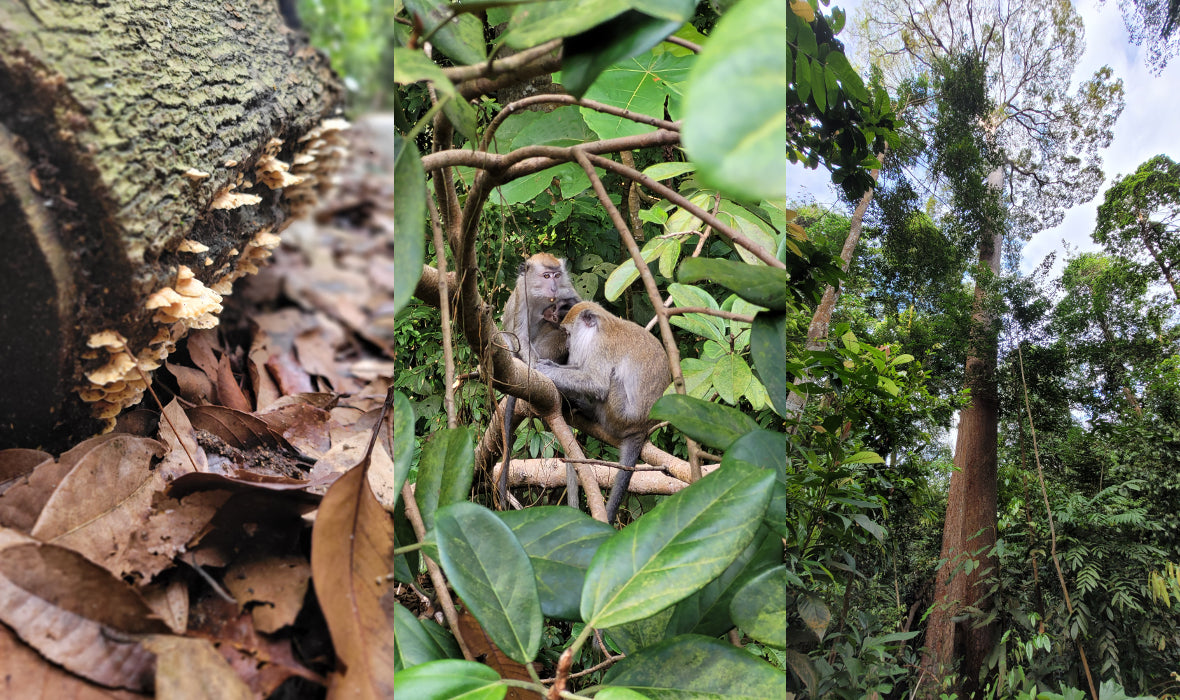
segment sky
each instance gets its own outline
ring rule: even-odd
[[[1090,238],[1096,218],[1096,210],[1113,178],[1130,174],[1142,163],[1160,152],[1176,159],[1180,158],[1180,136],[1176,127],[1180,110],[1180,57],[1175,57],[1159,76],[1151,74],[1145,63],[1146,48],[1131,44],[1116,0],[1100,4],[1094,0],[1074,2],[1084,22],[1086,51],[1075,73],[1075,83],[1087,79],[1102,65],[1110,65],[1115,76],[1124,80],[1125,107],[1114,128],[1114,138],[1110,147],[1101,153],[1106,181],[1093,201],[1068,210],[1061,225],[1038,233],[1024,245],[1021,270],[1027,272],[1036,267],[1048,253],[1059,250],[1057,268],[1060,272],[1065,242],[1076,252],[1098,249]],[[822,205],[838,199],[826,170],[809,171],[799,166],[788,167],[788,199],[812,196]],[[833,0],[833,4],[846,10],[851,18],[859,1]],[[852,21],[839,37],[847,43],[852,43]]]

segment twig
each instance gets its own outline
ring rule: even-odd
[[[454,396],[455,373],[453,347],[450,325],[450,304],[446,270],[446,250],[436,204],[433,198],[426,197],[430,215],[439,273],[438,283],[442,332],[443,336],[444,370],[444,404],[447,416],[448,428],[457,427]]]

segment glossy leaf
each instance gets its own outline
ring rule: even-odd
[[[688,16],[669,20],[651,16],[635,10],[629,10],[589,30],[566,39],[563,45],[562,66],[562,84],[568,92],[576,97],[582,96],[603,70],[615,63],[648,51],[681,26],[692,14],[692,3],[688,8]]]
[[[442,506],[468,499],[474,472],[474,451],[470,429],[460,428],[439,430],[429,438],[423,447],[419,463],[415,494],[416,501],[427,529],[434,528],[435,512]]]
[[[393,428],[393,441],[392,450],[394,465],[394,502],[395,506],[400,497],[402,488],[408,476],[414,452],[414,413],[413,408],[408,399],[400,392],[396,392],[394,397]]]
[[[535,573],[542,612],[547,617],[576,621],[580,620],[579,604],[586,573],[591,561],[599,546],[616,532],[613,528],[575,509],[562,506],[539,506],[516,511],[505,511],[498,514],[509,526],[529,557]]]
[[[622,13],[631,7],[630,0],[550,0],[546,2],[529,3],[516,9],[509,21],[508,28],[504,35],[504,40],[509,47],[516,49],[528,48],[556,38],[563,38],[584,32]]]
[[[755,430],[740,437],[726,450],[721,463],[723,469],[734,463],[740,462],[774,470],[776,477],[776,483],[765,514],[765,524],[773,530],[785,536],[786,500],[786,470],[787,438],[785,433],[766,430]]]
[[[394,196],[394,306],[392,313],[396,314],[410,302],[422,273],[426,211],[426,181],[420,156],[414,143],[399,134],[394,134],[394,161],[396,186]]]
[[[694,439],[716,448],[724,450],[742,435],[753,430],[759,430],[760,426],[752,418],[733,408],[722,406],[697,398],[675,395],[665,395],[658,400],[651,411],[651,418],[658,420],[666,420]]]
[[[415,616],[407,609],[399,603],[394,603],[394,618],[396,634],[394,641],[394,658],[395,670],[400,670],[436,660],[447,658],[447,654]]]
[[[613,687],[628,688],[652,698],[724,698],[728,700],[763,700],[786,697],[784,673],[755,656],[722,640],[695,635],[681,635],[628,656],[609,670],[604,678],[604,683]]]
[[[682,140],[703,184],[748,200],[782,200],[786,190],[786,156],[783,135],[786,131],[787,49],[785,41],[787,8],[781,0],[741,0],[720,19],[693,70],[684,99],[685,120]],[[816,63],[812,68],[812,93],[818,101],[823,93],[822,67],[819,81],[814,80]],[[796,64],[796,79],[802,72]]]
[[[394,49],[394,81],[400,84],[410,84],[424,80],[432,83],[443,105],[443,110],[458,132],[472,140],[477,140],[475,110],[461,95],[440,67],[422,52],[400,47]]]
[[[603,72],[585,94],[585,98],[626,109],[632,112],[662,119],[667,99],[676,92],[675,87],[686,80],[696,56],[678,57],[668,53],[656,55],[650,51],[619,62]],[[581,108],[586,123],[600,138],[605,139],[649,133],[653,127],[616,116]]]
[[[670,629],[674,629],[677,633],[693,633],[716,637],[722,635],[734,625],[730,610],[730,604],[735,594],[748,581],[763,571],[781,563],[783,550],[781,536],[776,531],[765,529],[759,531],[751,542],[737,557],[724,572],[696,593],[677,604]]]
[[[472,13],[463,13],[453,17],[453,5],[445,0],[404,0],[405,6],[411,14],[417,17],[422,21],[424,33],[431,34],[430,42],[458,64],[469,65],[485,61],[487,57],[482,22]]]
[[[601,546],[591,563],[581,601],[581,614],[589,625],[600,629],[647,617],[694,593],[725,570],[753,537],[770,494],[774,474],[768,471],[742,465],[735,469],[715,471],[691,486],[663,501],[642,518],[618,533]]]
[[[749,581],[735,594],[730,607],[733,619],[737,626],[754,639],[779,649],[786,649],[786,609],[787,571],[784,565],[766,571]]]
[[[739,399],[744,396],[753,377],[751,370],[743,358],[733,353],[727,353],[718,359],[714,364],[712,376],[712,382],[720,398],[729,405],[736,405]]]
[[[681,263],[678,281],[682,283],[690,283],[706,280],[722,285],[748,301],[771,310],[786,310],[787,274],[785,270],[761,265],[755,265],[724,259],[688,258]]]
[[[534,571],[527,554],[508,526],[490,510],[476,504],[464,501],[451,504],[439,510],[436,520],[437,545],[441,564],[449,580],[493,643],[510,658],[521,663],[533,661],[540,646],[543,620]]]
[[[509,688],[502,683],[498,674],[486,665],[468,661],[447,659],[431,662],[400,671],[397,675],[396,691],[400,693],[399,697],[421,700],[503,700]]]
[[[780,416],[786,417],[786,313],[758,312],[751,330],[750,343],[750,354],[760,379],[765,387],[771,405]]]

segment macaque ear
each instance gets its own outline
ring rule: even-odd
[[[596,328],[599,326],[600,320],[597,315],[591,310],[587,309],[582,312],[581,317],[584,324],[589,328]]]

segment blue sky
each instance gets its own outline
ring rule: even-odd
[[[1038,233],[1024,246],[1022,269],[1029,272],[1051,251],[1063,251],[1066,243],[1075,251],[1097,249],[1090,239],[1095,220],[1097,206],[1103,201],[1102,194],[1114,176],[1130,174],[1143,162],[1160,152],[1180,159],[1180,57],[1176,57],[1160,75],[1152,75],[1145,65],[1145,48],[1131,45],[1116,2],[1100,4],[1094,0],[1074,3],[1083,19],[1085,27],[1086,51],[1075,75],[1075,80],[1088,79],[1101,65],[1111,65],[1115,75],[1124,81],[1126,106],[1114,129],[1115,139],[1102,155],[1107,180],[1096,199],[1068,211],[1061,226]],[[788,167],[788,198],[794,200],[810,194],[822,205],[837,200],[826,170],[808,171],[800,167]],[[845,9],[851,18],[859,2],[833,0],[832,4]],[[852,21],[839,37],[849,44],[855,44]]]

